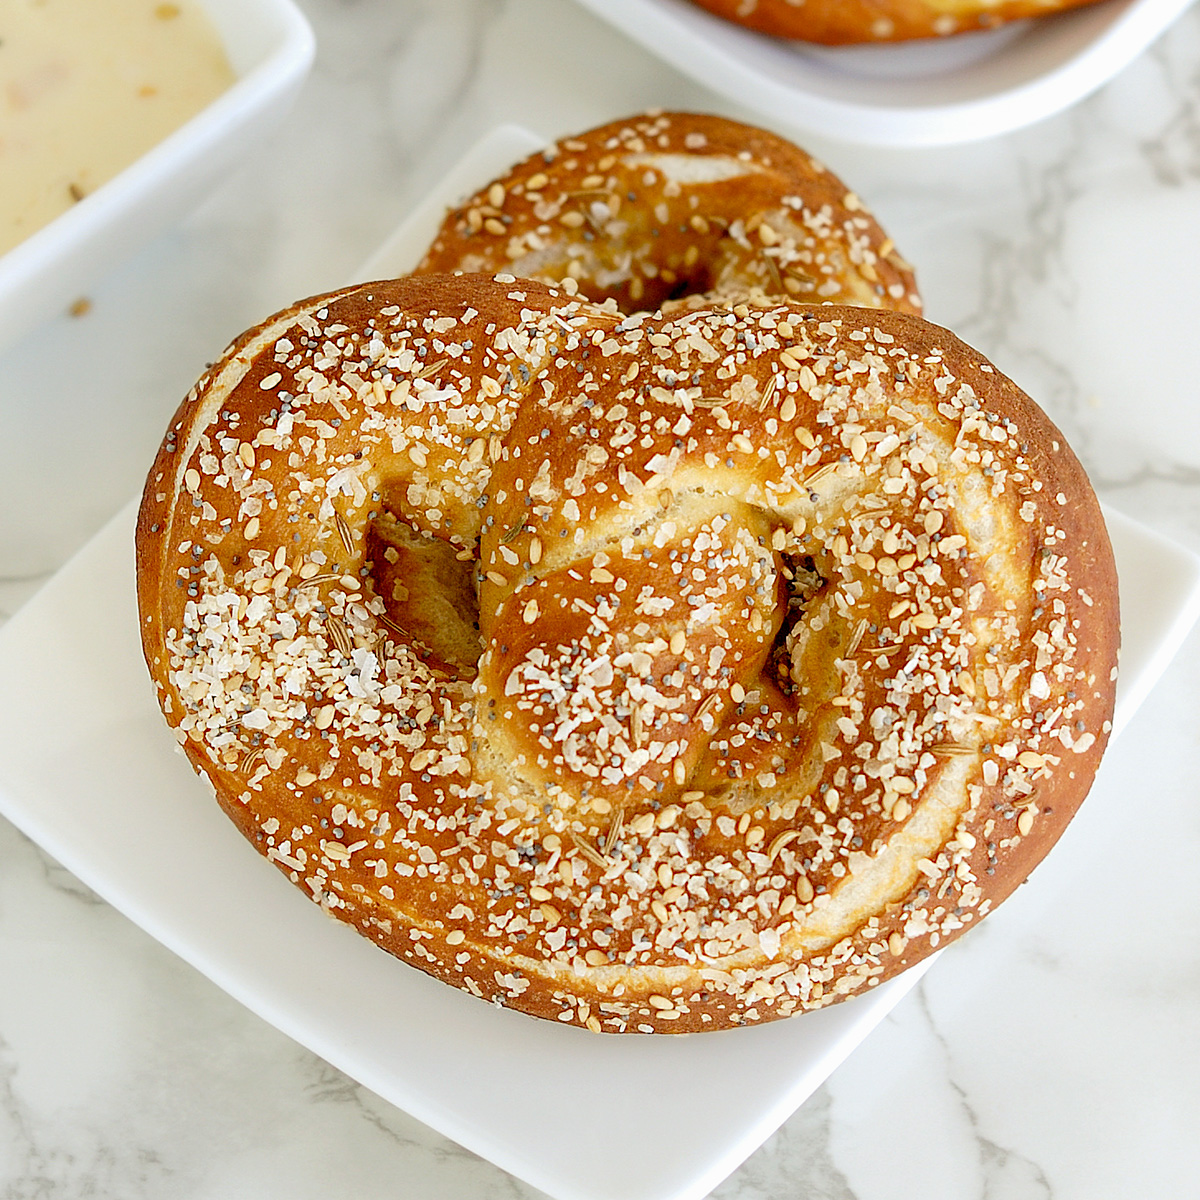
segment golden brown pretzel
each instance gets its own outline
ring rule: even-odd
[[[528,281],[461,276],[367,284],[299,304],[236,341],[181,405],[148,479],[138,525],[138,591],[146,656],[169,724],[240,830],[311,897],[404,960],[475,994],[538,1015],[606,1031],[686,1031],[763,1021],[820,1006],[875,985],[949,941],[1009,894],[1052,845],[1086,793],[1109,731],[1117,634],[1113,561],[1094,495],[1059,432],[1013,384],[947,332],[905,313],[783,304],[626,319]]]
[[[731,21],[768,34],[791,39],[830,44],[898,41],[942,36],[990,28],[1014,20],[1040,16],[1099,2],[1095,0],[692,0],[696,4]]]
[[[653,113],[614,122],[561,141],[529,157],[449,213],[416,273],[497,272],[577,287],[588,299],[614,301],[622,311],[654,310],[682,301],[685,307],[736,301],[750,295],[921,311],[913,271],[859,199],[838,178],[796,146],[769,132],[722,118],[688,113]]]

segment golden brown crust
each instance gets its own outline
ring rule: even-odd
[[[699,306],[752,295],[920,311],[920,301],[912,269],[855,194],[806,152],[770,132],[718,117],[686,113],[654,113],[614,122],[561,141],[531,156],[449,213],[416,273],[504,272],[553,284],[564,283],[594,301],[613,300],[622,311],[657,310],[670,303]]]
[[[1009,21],[1042,16],[1099,2],[1095,0],[693,0],[697,5],[731,21],[777,37],[829,44],[888,42],[939,37],[996,27]]]
[[[394,954],[450,983],[531,1014],[607,1031],[689,1031],[763,1021],[821,1006],[874,985],[951,940],[1010,893],[1049,849],[1086,793],[1109,732],[1117,640],[1115,571],[1101,516],[1080,465],[1036,404],[954,336],[909,314],[782,304],[625,319],[532,282],[464,276],[373,283],[302,303],[237,341],[182,404],[148,480],[138,525],[139,600],[146,655],[168,723],[239,829],[305,892]],[[413,635],[424,612],[417,578],[445,580],[447,605]]]

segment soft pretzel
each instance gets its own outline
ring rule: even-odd
[[[919,311],[921,304],[912,270],[854,192],[803,150],[766,131],[717,117],[683,113],[655,113],[615,122],[561,141],[523,161],[449,213],[416,273],[504,272],[553,284],[566,283],[597,302],[611,298],[624,312],[731,302],[750,295]]]
[[[790,39],[830,44],[885,42],[937,37],[992,28],[1017,19],[1046,16],[1053,13],[1099,2],[1095,0],[693,0],[697,5],[731,21],[768,34]]]
[[[1006,378],[946,331],[900,312],[782,304],[626,318],[533,282],[462,275],[366,284],[296,305],[236,341],[182,403],[150,472],[138,524],[138,591],[146,656],[167,722],[242,833],[314,900],[411,964],[490,1001],[600,1031],[689,1031],[763,1021],[817,1007],[874,986],[958,935],[1010,893],[1054,843],[1087,791],[1109,731],[1117,634],[1113,560],[1098,507],[1080,466],[1046,416]]]

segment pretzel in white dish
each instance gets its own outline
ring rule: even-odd
[[[692,0],[696,4],[732,22],[776,37],[829,44],[879,43],[941,37],[995,28],[1010,21],[1040,17],[1096,3],[1100,0]]]
[[[783,303],[626,318],[531,281],[459,275],[367,284],[299,304],[245,335],[206,374],[177,412],[148,480],[138,525],[138,588],[145,652],[167,722],[240,831],[313,899],[403,960],[488,1000],[599,1031],[686,1032],[759,1022],[812,1009],[872,987],[956,937],[1011,893],[1055,842],[1088,789],[1110,729],[1117,638],[1114,563],[1094,494],[1061,435],[1025,394],[954,336],[907,313]]]

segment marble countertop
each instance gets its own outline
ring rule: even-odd
[[[1069,1200],[1193,1194],[1200,1169],[1200,829],[1200,635],[1194,634],[1111,751],[1084,811],[1029,885],[942,960],[826,1084],[714,1194],[722,1200],[828,1197],[832,1200]],[[59,319],[0,356],[0,622],[136,493],[171,412],[203,365],[232,335],[288,301],[343,282],[437,178],[485,131],[506,120],[555,136],[650,106],[697,108],[757,121],[634,47],[569,0],[300,0],[319,36],[316,68],[290,118],[257,156],[190,217],[92,289],[87,314]],[[932,150],[876,151],[795,135],[866,198],[905,254],[918,264],[929,316],[975,344],[1038,399],[1068,434],[1105,501],[1200,552],[1200,233],[1200,9],[1194,8],[1147,53],[1090,100],[1037,126],[982,144]],[[14,829],[0,820],[0,1196],[218,1200],[234,1197],[452,1197],[498,1200],[539,1194],[396,1110],[259,1020],[97,898]],[[1156,885],[1151,917],[1132,907],[1138,880]]]

